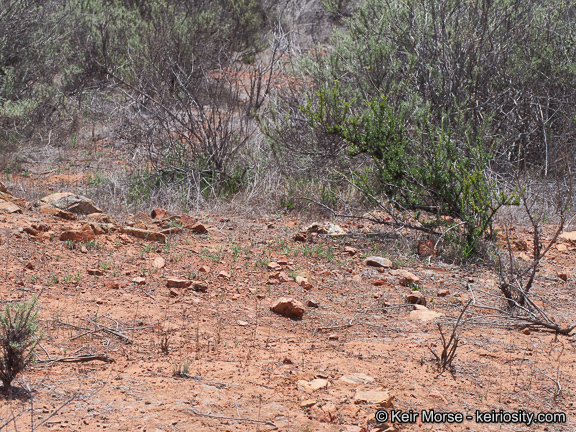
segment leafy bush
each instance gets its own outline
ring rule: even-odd
[[[43,336],[39,327],[37,299],[33,299],[32,301],[20,303],[8,303],[5,307],[3,313],[0,313],[0,348],[1,352],[0,363],[0,380],[3,384],[5,390],[10,389],[11,384],[15,377],[27,367],[33,359],[34,351]]]
[[[369,179],[358,174],[354,178],[355,183],[372,205],[379,205],[382,197],[399,211],[408,210],[416,211],[416,217],[424,226],[432,227],[457,223],[462,229],[452,231],[451,239],[459,242],[463,259],[476,253],[480,241],[490,229],[493,218],[500,207],[516,202],[514,195],[499,192],[486,176],[485,171],[491,155],[487,153],[481,140],[474,141],[474,137],[467,137],[467,141],[460,143],[452,138],[450,131],[433,125],[425,118],[419,128],[409,134],[401,114],[396,114],[383,97],[368,101],[361,105],[343,102],[336,86],[329,97],[322,91],[315,100],[302,107],[302,112],[310,119],[311,127],[322,128],[339,137],[348,144],[351,155],[368,154],[375,166],[377,185],[372,184]],[[421,211],[437,216],[432,221],[419,218]],[[446,216],[458,220],[446,222]],[[461,239],[454,234],[464,233]]]

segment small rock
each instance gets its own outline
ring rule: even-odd
[[[531,332],[530,328],[526,327],[528,328],[524,328],[522,331],[522,333],[526,335],[530,335],[531,333]]]
[[[159,208],[154,208],[151,213],[151,217],[154,219],[163,219],[169,216],[167,211],[165,209]]]
[[[217,277],[219,278],[230,279],[231,276],[228,272],[224,271],[220,271]]]
[[[520,259],[527,262],[531,261],[531,258],[525,253],[523,252],[519,254],[518,257]]]
[[[0,211],[3,211],[7,213],[22,213],[22,212],[21,208],[17,205],[11,202],[0,202]]]
[[[40,206],[39,213],[52,215],[56,217],[58,217],[65,220],[76,220],[76,216],[72,213],[64,210],[50,207],[41,207]]]
[[[284,364],[292,364],[294,363],[290,358],[286,357],[285,357],[282,362]]]
[[[334,340],[334,341],[339,340],[339,335],[335,334],[332,334],[328,336],[328,339],[329,341]]]
[[[335,236],[341,236],[346,234],[345,230],[343,229],[338,225],[330,223],[325,224],[325,231],[326,229],[328,235]]]
[[[357,251],[358,250],[352,247],[346,246],[343,251],[351,256],[352,256],[356,255]]]
[[[170,296],[175,297],[179,296],[179,292],[174,288],[170,288],[169,292]]]
[[[312,290],[313,289],[313,285],[309,282],[306,280],[304,280],[300,282],[300,286],[304,289],[308,291]]]
[[[69,231],[64,231],[60,236],[60,240],[63,241],[87,242],[95,239],[95,235],[92,230],[86,231],[71,230]]]
[[[367,390],[357,390],[354,399],[354,403],[362,403],[375,404],[380,405],[389,406],[394,396],[387,391]]]
[[[151,241],[156,241],[162,243],[166,243],[166,236],[160,233],[148,230],[130,227],[124,227],[119,230],[123,233],[134,237]]]
[[[323,227],[322,227],[320,223],[316,222],[313,223],[304,229],[309,233],[326,234],[327,234],[327,230]]]
[[[382,279],[375,280],[371,282],[374,286],[382,286],[387,284],[387,282],[388,282],[386,278],[382,278]]]
[[[192,287],[197,291],[203,292],[207,292],[208,290],[208,285],[202,282],[198,281],[192,281]]]
[[[249,324],[248,322],[240,320],[237,320],[237,324],[244,327],[244,326],[248,326]]]
[[[199,234],[206,234],[209,232],[206,226],[203,224],[199,222],[197,222],[189,228],[192,232]]]
[[[7,188],[4,183],[3,184],[0,180],[0,192],[9,193]]]
[[[68,192],[63,192],[61,193],[56,193],[46,196],[38,201],[35,205],[36,206],[61,209],[73,213],[86,215],[96,213],[102,213],[102,212],[93,201],[88,198]]]
[[[137,277],[133,279],[132,282],[138,285],[145,285],[147,282],[145,278],[143,277]]]
[[[193,281],[188,280],[184,279],[171,278],[167,279],[166,284],[167,288],[186,288],[190,287],[193,283]]]
[[[403,286],[418,285],[420,282],[420,278],[417,276],[407,271],[404,271],[402,276],[399,282],[401,286]]]
[[[568,279],[568,274],[566,273],[560,273],[556,276],[559,276],[557,277],[563,281],[567,281]]]
[[[104,283],[104,287],[107,289],[119,289],[120,287],[119,283],[114,281],[105,281]]]
[[[424,295],[419,291],[412,291],[406,298],[406,302],[410,304],[417,304],[421,305],[426,306],[426,300]]]
[[[423,257],[428,256],[436,256],[437,251],[436,251],[434,242],[430,240],[425,240],[427,241],[423,241],[418,244],[418,254]]]
[[[92,213],[87,215],[87,219],[93,222],[100,223],[108,224],[115,223],[115,222],[112,217],[111,218],[108,214],[102,213]]]
[[[527,251],[528,249],[528,245],[526,241],[524,240],[514,240],[513,244],[516,251]]]
[[[564,232],[559,235],[559,237],[570,241],[576,241],[576,231],[572,231],[570,232]]]
[[[297,242],[306,242],[307,238],[307,237],[305,234],[301,233],[297,233],[293,236],[293,240]]]
[[[283,271],[278,273],[277,277],[280,282],[288,282],[290,279],[289,275]]]
[[[437,295],[440,297],[444,297],[449,295],[450,293],[450,291],[446,289],[438,291]]]
[[[304,305],[300,302],[292,298],[288,297],[283,297],[278,300],[272,305],[270,309],[274,312],[283,316],[295,318],[302,318],[305,311]]]
[[[557,250],[561,252],[565,252],[569,249],[568,248],[565,244],[557,244],[556,247]]]
[[[300,406],[302,408],[308,408],[313,406],[317,403],[316,400],[312,399],[305,399],[301,401]]]
[[[100,269],[96,269],[90,268],[86,270],[89,275],[101,276],[105,273]]]
[[[310,381],[303,380],[299,380],[297,383],[298,388],[308,393],[311,393],[320,389],[326,388],[329,384],[328,380],[320,378],[317,378]]]
[[[90,223],[89,225],[90,229],[94,232],[95,235],[102,235],[106,233],[106,230],[102,228],[103,227],[99,224],[95,223]]]
[[[296,278],[300,277],[304,279],[309,282],[313,281],[312,280],[310,273],[308,270],[300,270],[296,272]],[[297,281],[297,283],[300,283],[298,280]]]
[[[164,258],[159,256],[154,259],[152,266],[157,269],[162,269],[165,265],[165,260]]]
[[[375,380],[374,378],[363,373],[351,373],[353,374],[348,374],[341,377],[338,381],[348,384],[375,384]]]
[[[198,271],[202,273],[208,273],[212,270],[211,269],[210,267],[203,265],[205,266],[201,266]]]
[[[87,254],[88,252],[88,251],[85,245],[82,245],[80,251],[82,252],[80,253]]]
[[[28,269],[33,270],[35,269],[35,265],[31,262],[30,261],[24,266]]]
[[[411,320],[419,320],[425,322],[444,316],[444,314],[430,310],[426,308],[422,309],[418,309],[411,312],[410,311],[410,316],[409,316]]]
[[[270,262],[267,267],[272,270],[278,271],[282,269],[282,265],[281,267],[277,262],[272,261],[274,262]]]
[[[369,266],[385,268],[391,268],[392,264],[391,260],[387,258],[381,257],[372,256],[365,259],[365,265]]]
[[[308,307],[317,308],[319,307],[319,301],[318,301],[314,299],[310,299],[307,301],[307,305]]]
[[[352,278],[353,281],[359,283],[363,282],[362,276],[360,275],[354,275]]]
[[[177,234],[181,232],[181,229],[178,227],[170,227],[160,231],[161,234],[168,235],[173,235]]]

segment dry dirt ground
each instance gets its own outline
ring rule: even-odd
[[[44,339],[38,352],[39,361],[16,380],[16,387],[28,389],[31,398],[21,392],[0,396],[0,431],[31,430],[44,421],[38,430],[94,431],[357,431],[368,430],[443,431],[526,430],[575,431],[576,338],[511,326],[497,320],[490,309],[471,306],[462,327],[453,371],[439,372],[429,347],[438,352],[441,347],[437,322],[449,333],[465,302],[473,296],[477,304],[500,306],[496,275],[485,267],[462,268],[407,252],[404,233],[385,232],[381,227],[351,222],[341,225],[349,235],[337,237],[319,235],[300,243],[293,238],[309,223],[284,215],[253,219],[234,215],[188,214],[208,228],[208,234],[197,234],[186,228],[168,236],[165,243],[141,239],[116,231],[98,235],[90,242],[60,241],[61,232],[82,228],[86,220],[68,221],[27,206],[21,214],[0,213],[0,304],[26,300],[38,295]],[[560,324],[576,322],[574,261],[576,248],[566,241],[547,256],[535,283],[534,296]],[[478,422],[385,424],[380,429],[369,419],[380,408],[410,411],[431,410],[475,415],[475,411],[565,412],[567,423],[530,425]],[[410,315],[415,306],[405,304],[410,288],[401,285],[398,271],[365,266],[366,256],[390,257],[395,268],[407,270],[421,279],[419,286],[429,309],[445,315],[427,323]],[[302,319],[290,319],[269,310],[275,300],[288,296],[307,305]],[[80,178],[42,179],[56,191],[64,190]],[[147,215],[140,214],[128,219],[138,227],[161,230]],[[200,288],[167,288],[168,278],[195,280]],[[307,269],[310,284],[303,288],[293,279]],[[379,391],[372,395],[389,406],[366,402],[366,391]],[[516,239],[526,239],[530,251],[530,233],[518,230]],[[167,220],[163,226],[179,228],[178,222]],[[383,231],[381,236],[364,236],[365,232]],[[557,275],[567,273],[567,282]],[[449,295],[437,296],[444,289]]]

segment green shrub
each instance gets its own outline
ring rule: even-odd
[[[369,176],[361,175],[357,171],[352,180],[372,205],[382,207],[393,206],[397,212],[411,209],[420,220],[420,212],[435,215],[434,221],[421,219],[422,224],[429,227],[458,225],[459,229],[451,231],[451,240],[460,243],[461,257],[465,259],[478,251],[479,242],[490,229],[493,218],[500,207],[515,203],[515,194],[500,193],[484,174],[492,154],[487,152],[481,138],[466,135],[466,141],[459,142],[453,138],[450,129],[434,126],[426,118],[409,132],[406,127],[403,115],[395,113],[384,97],[360,103],[343,101],[337,85],[328,97],[326,92],[320,92],[301,109],[308,119],[312,128],[321,128],[339,137],[348,144],[351,157],[361,154],[369,155],[373,163],[376,184],[372,183]],[[447,216],[457,221],[446,221]],[[383,206],[382,199],[387,201]]]
[[[39,327],[38,316],[39,312],[36,298],[30,301],[21,303],[8,303],[5,307],[3,313],[0,313],[0,380],[3,384],[4,390],[10,389],[13,380],[21,372],[32,362],[35,349],[42,337],[42,333]]]

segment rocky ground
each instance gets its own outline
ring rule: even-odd
[[[493,307],[502,307],[496,275],[489,268],[452,266],[426,254],[426,246],[403,232],[388,231],[370,223],[331,221],[314,224],[283,214],[260,219],[222,214],[169,215],[160,209],[150,214],[139,213],[117,222],[88,200],[68,194],[53,195],[43,202],[29,203],[15,197],[17,191],[3,189],[0,205],[0,304],[39,298],[44,335],[36,364],[16,380],[18,390],[0,397],[0,430],[28,430],[115,431],[314,431],[433,430],[438,431],[531,430],[570,431],[576,429],[575,337],[538,330],[494,317]],[[569,237],[560,240],[544,260],[532,292],[539,305],[563,327],[576,321],[573,274],[576,249]],[[493,411],[565,412],[567,423],[530,425],[476,422],[476,418],[458,423],[387,422],[379,425],[373,419],[378,409],[471,414]],[[431,351],[442,351],[438,323],[448,335],[466,303],[473,299],[460,327],[460,340],[452,370],[441,372]],[[530,260],[530,233],[519,229],[514,234],[516,257]],[[66,191],[61,183],[53,192]]]

